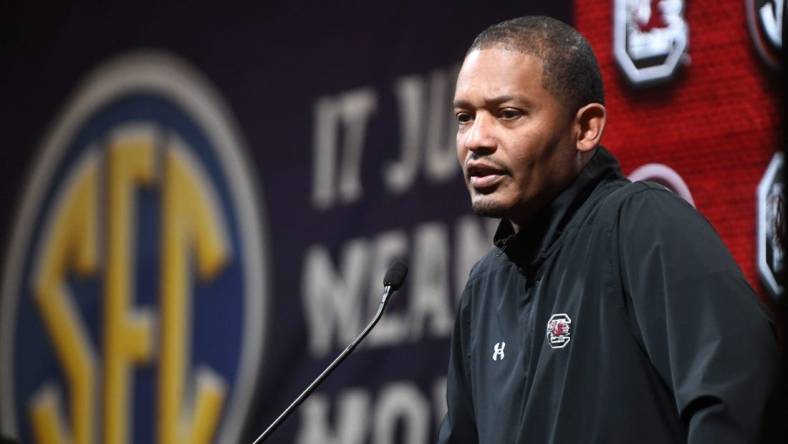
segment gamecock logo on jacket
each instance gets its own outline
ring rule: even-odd
[[[552,315],[548,321],[547,326],[547,337],[551,348],[564,348],[571,341],[570,331],[571,319],[567,314],[561,313]]]
[[[614,53],[618,65],[631,83],[636,86],[642,86],[672,79],[681,60],[688,60],[685,56],[688,45],[688,26],[683,15],[685,4],[684,0],[616,0],[614,8]]]

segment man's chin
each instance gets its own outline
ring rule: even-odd
[[[503,218],[507,216],[508,212],[508,208],[500,203],[492,199],[482,198],[474,198],[472,201],[472,209],[474,213],[482,217]]]

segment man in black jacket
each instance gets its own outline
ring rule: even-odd
[[[774,437],[780,424],[770,401],[776,394],[778,356],[773,328],[750,287],[711,225],[688,204],[660,185],[629,182],[621,175],[617,161],[599,143],[606,121],[602,83],[595,57],[585,39],[569,26],[547,17],[527,17],[497,24],[478,36],[467,53],[457,81],[454,106],[458,122],[457,149],[475,213],[502,219],[494,239],[497,246],[474,266],[462,296],[454,328],[447,386],[448,412],[440,430],[439,443],[751,443]]]

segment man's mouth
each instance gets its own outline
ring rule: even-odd
[[[467,169],[468,183],[477,191],[490,191],[490,189],[496,186],[505,177],[506,173],[504,169],[487,163],[480,163],[474,162],[468,164]]]

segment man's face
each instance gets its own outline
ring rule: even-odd
[[[562,103],[542,86],[542,61],[537,57],[497,47],[487,49],[475,50],[468,54],[459,73],[454,100],[454,110],[459,123],[457,135],[457,153],[471,197],[473,210],[479,215],[508,218],[518,225],[524,224],[576,176],[576,153],[572,128],[573,117]]]

